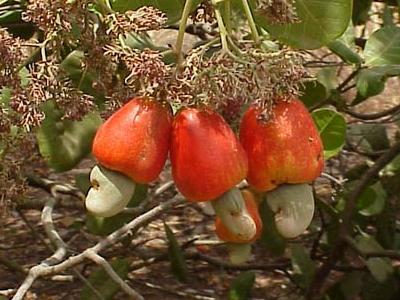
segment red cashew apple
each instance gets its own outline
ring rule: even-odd
[[[235,214],[232,214],[231,218],[228,219],[224,222],[234,223],[236,222],[238,224],[224,224],[221,218],[219,217],[216,218],[215,223],[216,232],[219,238],[224,241],[234,243],[249,243],[254,241],[258,239],[262,232],[262,222],[258,210],[258,206],[254,196],[251,192],[247,190],[243,190],[241,193],[245,204],[245,208]],[[246,228],[239,228],[235,231],[245,233],[243,234],[236,234],[229,230],[228,225],[233,228],[238,227],[248,227]],[[251,235],[246,234],[251,232]]]
[[[94,139],[92,151],[99,163],[109,169],[120,172],[129,177],[136,182],[141,183],[147,183],[157,178],[163,167],[167,157],[170,144],[171,128],[173,119],[171,107],[167,103],[158,101],[152,98],[144,97],[139,97],[131,100],[117,111],[106,121],[101,125],[96,134]]]
[[[324,167],[323,145],[316,127],[311,116],[301,101],[297,100],[281,101],[274,105],[270,119],[266,121],[261,120],[260,115],[260,111],[254,107],[250,107],[244,115],[240,127],[240,140],[248,156],[249,164],[249,170],[247,179],[249,184],[257,190],[262,191],[269,191],[284,183],[304,183],[312,181],[320,175]]]
[[[215,199],[230,189],[246,177],[248,168],[246,155],[238,139],[230,127],[218,113],[206,108],[187,108],[182,110],[177,114],[173,123],[170,156],[172,168],[172,174],[176,185],[179,191],[190,201],[206,201]]]

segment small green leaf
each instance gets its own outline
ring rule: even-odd
[[[385,150],[390,147],[390,143],[386,128],[386,126],[379,124],[352,124],[348,126],[347,135],[348,141],[358,149],[367,152],[371,152]]]
[[[358,53],[356,52],[355,41],[354,28],[351,21],[344,34],[339,38],[328,45],[329,49],[340,57],[342,58],[342,60],[350,64],[354,64],[359,65],[362,63],[362,59]]]
[[[249,272],[244,272],[242,273],[233,281],[229,290],[228,299],[231,300],[246,300],[251,299],[250,296],[251,290],[254,284],[255,280],[255,273],[251,271],[247,271]]]
[[[364,51],[365,60],[366,64],[373,66],[379,65],[383,65],[400,64],[400,27],[392,26],[385,26],[378,30],[373,33],[370,37],[366,43]]]
[[[71,169],[77,164],[87,155],[91,152],[92,140],[98,127],[102,121],[98,113],[91,113],[86,116],[80,121],[61,120],[60,114],[56,110],[55,104],[47,102],[44,107],[46,117],[43,122],[37,133],[37,138],[39,149],[41,154],[49,165],[51,167],[57,171],[65,171]]]
[[[339,113],[331,109],[324,109],[319,109],[312,112],[312,115],[320,134],[324,147],[324,153],[325,159],[332,157],[339,153],[345,142],[346,134],[346,122],[343,116]]]
[[[389,77],[400,76],[400,65],[389,65],[385,66],[378,66],[366,69],[362,69],[358,74],[356,81],[357,95],[355,99],[352,103],[352,105],[358,104],[370,97],[380,94],[385,88],[386,81]]]
[[[347,27],[351,18],[352,6],[352,0],[333,0],[329,1],[321,0],[295,0],[296,12],[301,22],[300,23],[279,25],[269,23],[267,18],[260,12],[256,11],[256,22],[261,26],[267,29],[272,36],[284,43],[296,48],[309,49],[315,49],[328,44],[343,34]]]
[[[228,243],[227,246],[228,251],[229,255],[229,259],[232,264],[239,265],[246,263],[249,259],[251,255],[252,251],[251,244],[249,243]]]
[[[285,249],[286,243],[285,239],[278,233],[275,222],[275,217],[273,212],[267,202],[265,198],[261,204],[259,209],[260,211],[260,216],[262,220],[263,225],[263,229],[260,240],[262,245],[269,250],[273,254],[277,256],[282,255]]]
[[[391,201],[385,201],[385,206],[382,213],[376,216],[376,222],[375,222],[377,230],[376,238],[379,243],[385,248],[390,249],[396,249],[396,229],[397,213],[396,204]]]
[[[331,51],[337,55],[345,62],[350,64],[354,64],[358,65],[362,63],[362,58],[353,50],[346,45],[346,44],[339,40],[330,43],[328,46]]]
[[[10,101],[11,95],[11,89],[6,87],[3,87],[0,91],[0,107],[8,107]]]
[[[171,271],[179,281],[184,282],[186,281],[188,276],[186,262],[181,248],[177,241],[177,240],[173,232],[168,225],[164,222],[164,227],[166,234],[168,242],[168,252],[169,258],[171,265]]]
[[[294,278],[298,281],[299,285],[306,289],[308,288],[314,276],[316,267],[314,263],[307,252],[305,247],[300,244],[292,244],[291,247],[291,258],[294,275]]]
[[[393,267],[390,259],[386,258],[375,257],[366,259],[366,264],[373,277],[379,282],[385,282],[393,272]],[[355,245],[361,252],[376,251],[380,251],[384,250],[382,246],[376,241],[374,237],[364,233],[362,233],[355,237]]]
[[[76,186],[82,193],[87,194],[91,186],[90,179],[90,174],[88,173],[82,173],[75,175],[75,184]]]
[[[148,185],[146,184],[142,184],[136,183],[136,186],[134,194],[132,197],[132,198],[128,204],[127,207],[136,207],[141,203],[147,198],[148,189]]]
[[[303,85],[301,90],[302,94],[300,98],[304,104],[308,107],[311,107],[327,99],[329,93],[324,85],[318,81],[308,81],[303,84]]]
[[[338,84],[338,80],[337,69],[336,67],[326,67],[319,71],[318,72],[316,76],[318,81],[319,82],[325,86],[328,92],[328,97],[330,94],[330,90],[335,90]]]
[[[109,300],[113,299],[116,293],[119,291],[120,287],[115,281],[110,278],[103,268],[99,267],[94,271],[92,272],[88,280],[104,299]],[[126,279],[129,272],[129,263],[127,259],[116,259],[110,263],[115,272],[123,279]],[[98,297],[89,287],[85,286],[82,291],[80,296],[80,300],[98,300]]]
[[[383,211],[387,197],[386,193],[383,188],[381,183],[379,182],[366,188],[358,200],[358,208],[361,215],[367,216],[371,216],[379,214]]]
[[[106,236],[110,234],[124,225],[130,222],[134,217],[132,214],[120,213],[108,218],[101,217],[97,217],[91,214],[87,214],[86,221],[86,227],[89,232],[96,235],[101,236]]]

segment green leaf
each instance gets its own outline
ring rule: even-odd
[[[397,216],[396,218],[397,213],[396,204],[392,203],[392,201],[386,201],[385,206],[383,212],[376,217],[376,224],[377,232],[376,236],[377,240],[384,248],[391,249],[396,249],[396,226]]]
[[[328,45],[329,49],[340,57],[342,58],[342,60],[350,64],[354,64],[359,65],[362,63],[362,59],[356,51],[355,43],[354,28],[351,21],[345,32],[342,36]]]
[[[319,109],[312,112],[312,115],[320,134],[324,147],[324,152],[325,160],[339,153],[345,142],[346,132],[346,122],[343,116],[339,113],[331,109],[324,109]]]
[[[327,68],[322,68],[322,70],[318,71],[317,75],[316,75],[318,82],[322,83],[326,88],[328,91],[328,97],[330,94],[330,90],[335,90],[338,84],[338,80],[337,69],[336,67],[325,67]]]
[[[356,81],[357,95],[355,99],[352,103],[352,105],[355,105],[370,97],[380,94],[384,89],[387,78],[396,76],[400,76],[400,65],[391,65],[387,66],[378,66],[366,69],[362,69],[358,74]]]
[[[330,50],[341,58],[345,62],[350,64],[354,64],[358,65],[362,63],[362,58],[353,50],[346,45],[343,41],[337,40],[335,41],[330,43],[328,46]]]
[[[186,0],[110,0],[113,9],[117,11],[122,12],[129,10],[135,10],[143,6],[152,6],[157,8],[162,11],[167,15],[168,19],[168,23],[172,23],[178,21],[182,14],[183,8]],[[193,9],[202,1],[200,0],[195,0],[193,4]]]
[[[168,252],[169,258],[171,265],[171,270],[174,275],[179,281],[184,282],[186,281],[188,276],[187,273],[187,268],[183,253],[181,248],[177,241],[177,240],[173,232],[168,225],[164,222],[164,227],[166,234],[168,242]]]
[[[55,105],[48,101],[44,106],[44,110],[46,117],[43,122],[37,133],[37,139],[40,152],[50,167],[54,168],[57,171],[65,171],[71,169],[77,164],[87,155],[91,152],[92,139],[94,138],[97,128],[102,122],[98,113],[91,113],[86,116],[80,121],[61,120],[60,114],[56,110]]]
[[[144,201],[147,197],[148,189],[148,185],[146,184],[142,184],[136,183],[135,191],[133,196],[132,197],[132,198],[128,204],[127,207],[136,207]]]
[[[306,289],[310,286],[310,284],[313,279],[315,272],[316,267],[314,263],[307,252],[305,247],[300,244],[292,244],[291,247],[291,258],[294,275],[294,278],[298,281],[299,285]]]
[[[380,29],[373,33],[366,43],[364,51],[365,60],[366,64],[373,66],[374,65],[381,65],[400,64],[400,27],[392,26],[387,26]]]
[[[249,259],[252,253],[251,243],[227,243],[227,248],[229,256],[229,260],[232,264],[239,265],[246,263]]]
[[[328,95],[328,92],[325,86],[318,81],[308,81],[303,84],[301,91],[303,95],[299,96],[302,101],[308,108],[313,106],[327,99]]]
[[[90,174],[88,173],[82,173],[75,175],[75,184],[76,186],[82,193],[87,194],[91,186],[90,179]]]
[[[255,280],[255,274],[252,270],[247,272],[242,273],[233,281],[229,290],[228,299],[231,300],[246,300],[251,299],[250,296],[251,290],[254,284]]]
[[[269,24],[265,16],[261,15],[260,12],[256,12],[256,20],[259,25],[266,28],[272,36],[284,43],[296,48],[309,49],[316,49],[328,44],[343,34],[349,23],[352,11],[352,0],[333,0],[329,1],[321,0],[296,0],[295,5],[297,14],[301,22],[293,24],[275,25]]]
[[[397,155],[390,163],[385,166],[385,167],[381,172],[382,176],[393,176],[396,174],[400,173],[400,155]]]
[[[386,128],[386,126],[379,124],[352,124],[348,126],[347,135],[348,141],[358,149],[367,152],[371,152],[385,150],[390,147],[390,143]]]
[[[8,107],[11,97],[11,89],[6,87],[3,87],[0,91],[0,107]]]
[[[115,281],[110,278],[103,268],[99,267],[91,273],[88,280],[93,286],[102,296],[106,300],[112,299],[118,291],[119,291],[120,287]],[[129,261],[126,259],[116,259],[110,263],[114,270],[122,279],[126,279],[129,272]],[[98,297],[89,287],[85,286],[82,291],[80,296],[80,300],[98,300]]]
[[[259,210],[263,225],[263,230],[260,238],[261,244],[275,255],[278,256],[283,254],[285,249],[286,243],[285,239],[279,234],[276,228],[274,213],[269,206],[265,198],[261,204]]]
[[[366,264],[373,277],[379,282],[384,282],[393,272],[393,267],[390,259],[386,258],[374,257],[366,259]],[[382,246],[375,240],[375,238],[369,235],[362,233],[355,237],[355,245],[361,252],[376,251],[380,251],[384,250]]]
[[[120,213],[116,215],[108,218],[98,217],[91,214],[87,214],[86,221],[86,227],[89,232],[96,235],[101,236],[106,236],[110,234],[132,220],[134,217],[132,214]]]
[[[383,211],[387,197],[386,193],[383,188],[381,183],[379,182],[366,188],[358,200],[358,208],[361,215],[367,216],[371,216],[379,214]]]

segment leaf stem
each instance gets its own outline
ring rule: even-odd
[[[249,24],[254,42],[258,45],[260,41],[260,39],[255,22],[252,14],[251,9],[249,5],[247,0],[242,0],[242,3],[247,20]]]
[[[180,66],[182,62],[183,58],[182,51],[184,39],[184,36],[186,29],[187,22],[193,5],[193,0],[186,0],[182,15],[181,21],[180,22],[178,34],[175,46],[175,52],[177,56],[178,62],[178,66]]]
[[[231,13],[231,0],[225,0],[224,5],[224,18],[226,26],[227,31],[229,36],[232,34],[232,30]]]

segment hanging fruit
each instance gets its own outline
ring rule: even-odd
[[[213,205],[217,215],[216,221],[215,222],[216,232],[219,238],[224,241],[234,243],[249,243],[255,241],[260,237],[262,230],[262,222],[259,215],[257,203],[252,193],[247,190],[240,191],[236,188],[234,188],[213,202]]]
[[[100,217],[110,217],[119,213],[124,209],[134,194],[136,184],[129,178],[120,173],[109,170],[103,167],[95,166],[90,173],[90,177],[91,187],[87,195],[85,203],[87,210],[94,215]]]
[[[279,101],[274,106],[269,120],[265,121],[260,117],[260,111],[254,107],[250,107],[244,115],[240,127],[240,140],[248,156],[249,164],[249,170],[247,180],[251,186],[260,191],[269,191],[284,183],[303,183],[310,182],[317,178],[324,168],[323,147],[318,131],[311,116],[301,101],[297,100]]]
[[[172,122],[172,111],[169,104],[147,97],[139,97],[131,100],[111,116],[97,131],[93,144],[92,152],[100,164],[112,170],[119,171],[138,183],[147,183],[157,178],[165,163],[170,145],[170,138]]]
[[[247,157],[241,145],[233,131],[219,114],[209,109],[186,108],[180,111],[175,118],[173,125],[170,157],[172,166],[172,174],[176,185],[179,191],[190,201],[206,201],[215,199],[230,189],[246,177],[247,173]]]
[[[266,193],[266,200],[271,209],[275,214],[275,222],[277,231],[285,238],[295,238],[304,232],[310,224],[312,220],[314,212],[314,199],[311,186],[307,184],[296,184],[292,185],[285,184],[280,186],[272,191]]]

